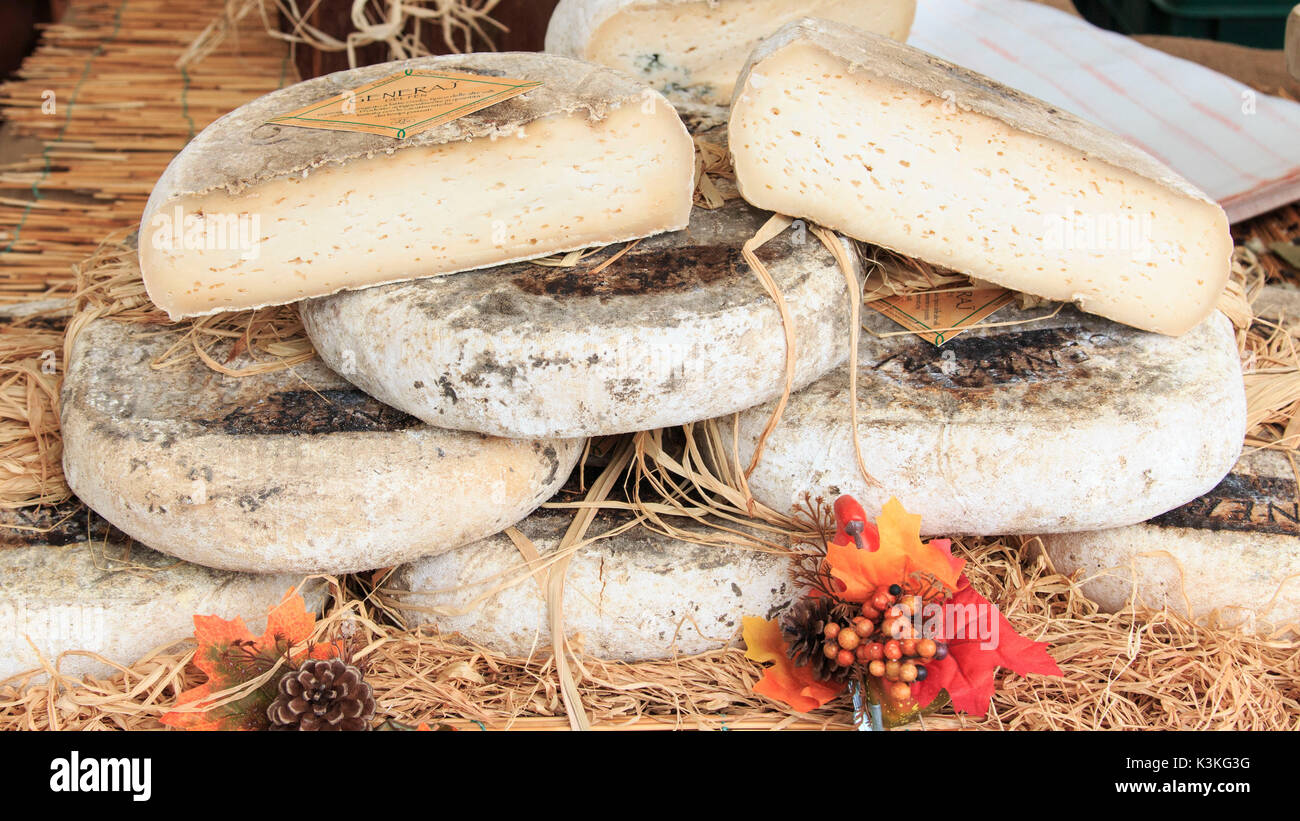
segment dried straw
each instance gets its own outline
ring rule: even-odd
[[[301,45],[325,52],[347,51],[350,68],[357,68],[356,49],[375,43],[385,43],[389,48],[389,60],[399,60],[430,55],[423,36],[425,27],[440,28],[443,42],[452,54],[479,50],[478,45],[492,47],[493,38],[487,29],[506,30],[505,26],[490,16],[498,0],[353,0],[350,15],[353,29],[342,41],[309,22],[319,2],[291,0],[226,0],[223,10],[190,44],[176,62],[178,68],[196,65],[224,42],[255,9],[268,35],[296,46]],[[290,32],[280,31],[281,17],[289,24]]]
[[[156,369],[188,367],[197,359],[210,369],[228,376],[239,377],[285,369],[310,360],[315,354],[294,305],[211,315],[174,323],[148,298],[140,272],[133,237],[107,239],[87,261],[76,269],[76,290],[72,299],[75,313],[67,328],[65,356],[70,354],[80,331],[90,322],[104,318],[179,334],[177,342],[150,364]],[[228,367],[228,363],[245,353],[256,363],[237,369]]]
[[[36,505],[51,505],[67,500],[71,494],[63,479],[61,467],[62,443],[59,426],[59,386],[61,379],[61,350],[66,312],[53,307],[0,326],[0,509],[14,509]]]
[[[1234,631],[1193,624],[1169,612],[1101,614],[1083,595],[1077,583],[1054,572],[1041,553],[1010,539],[969,539],[956,541],[977,587],[999,606],[1020,633],[1049,643],[1065,677],[1023,677],[1003,672],[988,715],[981,718],[955,716],[946,709],[924,720],[929,729],[1300,729],[1300,644],[1254,638]],[[445,722],[462,729],[560,729],[568,725],[554,658],[542,653],[529,660],[500,656],[457,637],[394,624],[359,579],[344,580],[327,617],[317,625],[316,639],[347,641],[375,691],[379,724],[390,719],[408,724]],[[690,657],[632,664],[605,662],[578,655],[572,664],[577,692],[593,729],[850,729],[851,706],[845,696],[810,714],[797,714],[750,691],[761,672],[736,647]],[[47,683],[21,690],[17,681],[0,686],[0,729],[154,729],[181,690],[201,682],[193,667],[191,641],[159,649],[112,676],[79,681],[56,675]]]

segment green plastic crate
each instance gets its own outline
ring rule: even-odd
[[[1230,42],[1258,48],[1279,49],[1283,48],[1286,17],[1298,0],[1245,0],[1241,3],[1222,0],[1075,0],[1076,9],[1089,21],[1102,27],[1128,34],[1156,34],[1190,37]]]

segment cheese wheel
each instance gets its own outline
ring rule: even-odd
[[[370,66],[315,78],[256,99],[209,125],[176,156],[155,186],[141,221],[140,264],[150,297],[173,318],[292,302],[352,288],[473,269],[678,229],[686,225],[693,191],[694,144],[676,113],[658,93],[610,69],[553,55],[509,53],[439,56]],[[267,124],[267,120],[404,71],[449,72],[543,82],[540,87],[400,140],[386,135]]]
[[[564,609],[565,633],[571,645],[596,658],[629,661],[691,655],[727,646],[739,637],[744,615],[769,617],[785,608],[802,591],[790,576],[796,565],[790,555],[693,544],[639,526],[590,543],[574,552],[565,576]],[[406,565],[395,574],[390,586],[408,625],[432,624],[442,633],[457,633],[498,653],[525,658],[551,646],[546,598],[512,540],[501,534],[457,550]],[[573,518],[573,511],[543,509],[518,524],[519,531],[532,542],[543,559],[556,550]],[[629,524],[627,515],[601,512],[588,530],[588,539]],[[705,525],[673,521],[684,530],[705,534]]]
[[[1208,317],[1227,279],[1233,245],[1224,211],[1169,168],[1109,132],[1038,100],[904,44],[828,21],[806,19],[786,26],[756,49],[737,84],[730,118],[730,145],[740,191],[750,203],[781,213],[807,218],[862,240],[1020,291],[1063,302],[1138,328],[1173,335],[1186,332]]]
[[[900,330],[892,321],[867,308],[859,353],[857,430],[866,466],[878,485],[867,485],[855,460],[847,368],[841,368],[793,395],[748,481],[755,498],[774,509],[791,513],[807,493],[832,499],[844,492],[856,496],[873,516],[892,495],[921,517],[926,535],[988,535],[1076,531],[1132,524],[1179,506],[1216,485],[1241,453],[1246,404],[1233,327],[1218,311],[1182,338],[1145,333],[1065,307],[1056,317],[1028,324],[970,330],[938,347],[915,335],[877,337]],[[738,415],[741,464],[747,464],[773,407],[765,405]],[[1007,305],[988,321],[1013,322],[1042,316],[1046,310],[1021,311]],[[731,419],[720,419],[725,441],[731,441]]]
[[[41,658],[69,677],[110,676],[118,671],[113,665],[129,666],[153,650],[194,636],[193,615],[216,615],[226,619],[242,618],[256,636],[262,632],[268,611],[280,602],[286,591],[299,586],[309,610],[320,611],[326,599],[325,583],[290,574],[260,575],[214,570],[174,559],[129,541],[75,500],[53,507],[0,513],[0,681],[42,668]],[[58,656],[76,651],[98,654],[104,661],[84,655]],[[48,677],[42,672],[28,679],[29,683],[44,682]]]
[[[903,41],[907,38],[915,13],[915,0],[560,0],[547,27],[545,47],[547,51],[603,64],[631,74],[666,94],[671,101],[727,106],[738,75],[748,55],[761,39],[805,15],[837,21]]]
[[[571,268],[544,267],[529,263],[350,292],[306,302],[300,307],[304,323],[323,361],[370,395],[434,425],[505,436],[582,437],[650,429],[696,421],[744,409],[779,396],[783,390],[786,346],[780,310],[741,256],[740,248],[770,217],[735,198],[718,210],[695,209],[689,229],[644,240],[630,249],[614,247]],[[757,250],[789,305],[795,335],[796,385],[803,386],[846,361],[849,306],[847,279],[830,252],[802,224],[794,225]],[[859,277],[856,253],[845,243],[854,278]]]
[[[127,534],[160,551],[207,567],[254,572],[352,572],[389,566],[472,542],[509,526],[544,502],[564,483],[584,448],[583,440],[508,440],[433,428],[377,402],[348,385],[316,359],[280,372],[235,378],[215,374],[202,365],[153,371],[149,363],[177,342],[177,333],[148,332],[111,320],[97,320],[78,333],[68,364],[62,393],[63,466],[69,486],[84,502]],[[250,364],[241,357],[231,367]]]
[[[1146,608],[1167,608],[1186,617],[1240,627],[1266,635],[1282,630],[1300,634],[1300,510],[1295,473],[1285,455],[1277,451],[1256,451],[1244,455],[1227,477],[1209,492],[1176,509],[1137,525],[1079,533],[1043,535],[1040,542],[1058,572],[1077,575],[1085,595],[1110,613],[1134,603]]]

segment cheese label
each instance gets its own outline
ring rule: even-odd
[[[269,120],[268,123],[320,129],[362,132],[403,139],[540,87],[542,82],[466,73],[408,69]]]
[[[962,333],[1014,300],[1015,293],[1005,288],[967,287],[898,295],[868,302],[867,306],[886,316],[903,327],[938,347]]]

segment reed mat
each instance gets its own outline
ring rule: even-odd
[[[297,79],[285,44],[268,36],[256,15],[242,21],[203,60],[179,68],[176,61],[215,15],[218,8],[203,0],[75,0],[62,21],[44,27],[38,48],[27,58],[13,80],[0,84],[0,115],[5,121],[5,137],[37,138],[41,150],[0,169],[0,303],[72,290],[74,267],[93,253],[108,233],[138,223],[150,190],[172,157],[204,126],[237,106]]]

